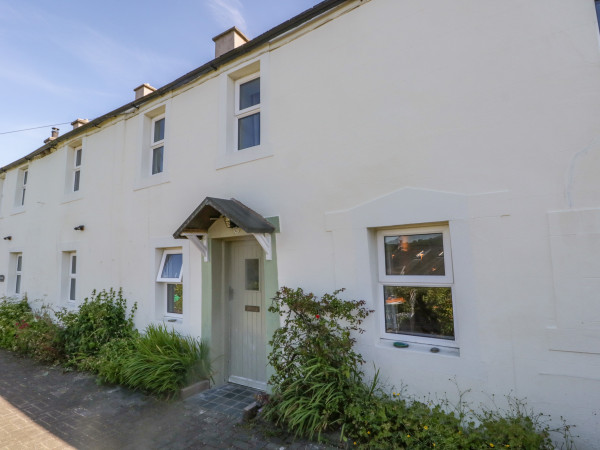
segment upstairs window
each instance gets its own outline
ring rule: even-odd
[[[426,343],[434,343],[433,339],[455,340],[452,287],[453,279],[449,231],[447,227],[421,227],[419,228],[403,228],[380,231],[377,236],[379,263],[379,275],[382,312],[383,336],[392,339],[399,339],[410,340]]]
[[[236,81],[236,105],[235,109],[237,144],[237,150],[241,150],[260,145],[260,77],[256,74]]]
[[[82,147],[75,149],[74,148],[73,164],[74,162],[73,175],[73,192],[78,192],[80,188],[81,171],[82,155]]]
[[[165,310],[167,315],[183,315],[183,309],[182,269],[183,257],[181,250],[164,250],[158,272],[156,280],[161,286],[165,301]]]
[[[25,205],[26,192],[27,188],[28,178],[28,168],[24,168],[19,170],[17,178],[17,184],[15,200],[15,205],[17,208],[22,207]]]
[[[151,175],[162,173],[164,169],[164,149],[165,127],[165,117],[163,115],[153,119],[151,129]]]

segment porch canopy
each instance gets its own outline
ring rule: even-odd
[[[211,197],[207,197],[183,223],[172,236],[177,239],[189,238],[200,250],[208,262],[208,251],[206,237],[209,229],[219,218],[224,217],[229,228],[239,227],[247,233],[253,235],[266,253],[266,259],[271,260],[271,233],[275,232],[276,227],[262,216],[234,198],[228,200]],[[203,236],[202,241],[197,236]]]

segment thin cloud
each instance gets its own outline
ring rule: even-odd
[[[247,25],[242,13],[243,6],[240,0],[209,0],[208,6],[209,6],[215,18],[221,26],[228,28],[234,25],[243,30],[246,30]]]

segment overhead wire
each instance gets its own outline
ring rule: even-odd
[[[0,135],[8,134],[13,133],[28,131],[44,128],[52,127],[62,125],[69,124],[72,122],[63,122],[65,123],[61,123],[49,125],[40,126],[24,129],[8,131],[4,132],[0,132]]]

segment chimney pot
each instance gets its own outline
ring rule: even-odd
[[[52,129],[51,136],[43,141],[46,144],[51,141],[55,140],[59,135],[59,129],[55,127],[52,127]]]
[[[244,44],[250,40],[236,27],[233,27],[214,37],[213,40],[215,43],[215,59],[222,55]]]
[[[135,95],[135,100],[137,100],[144,96],[156,91],[156,88],[155,88],[150,85],[146,83],[144,83],[134,89]]]
[[[83,119],[79,118],[72,122],[71,123],[72,127],[73,125],[73,129],[79,128],[79,127],[84,125],[88,123],[90,121],[87,119]]]

